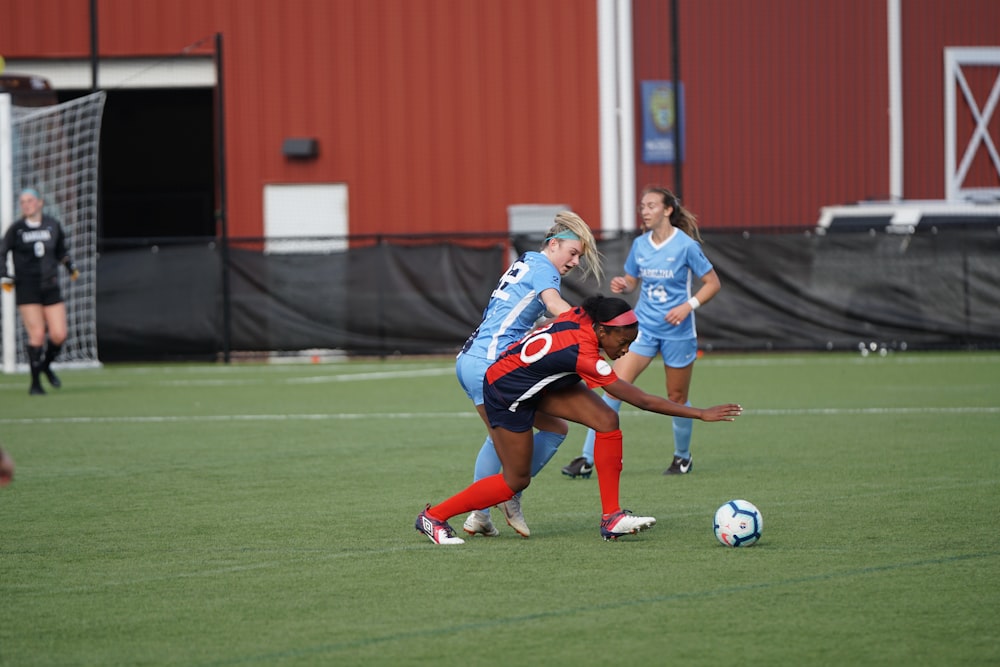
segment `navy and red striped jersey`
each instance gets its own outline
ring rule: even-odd
[[[569,386],[582,380],[591,388],[605,386],[618,380],[611,366],[602,355],[593,326],[593,321],[580,307],[565,312],[547,326],[529,333],[519,342],[509,347],[488,369],[484,381],[484,391],[490,393],[511,411],[516,411],[519,405],[537,400],[543,391]]]

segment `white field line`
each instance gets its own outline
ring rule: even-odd
[[[187,423],[276,421],[324,421],[374,419],[449,418],[465,419],[478,418],[477,414],[471,410],[463,412],[416,412],[272,414],[184,415],[107,416],[49,417],[25,418],[0,418],[0,425],[49,424],[147,423]],[[972,414],[1000,414],[1000,406],[967,406],[963,407],[909,407],[887,408],[815,408],[746,410],[740,419],[753,417],[866,415],[871,416],[928,414],[949,415]],[[660,417],[656,414],[639,411],[623,412],[624,417]]]

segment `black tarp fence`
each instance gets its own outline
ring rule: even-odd
[[[896,234],[865,231],[818,235],[811,231],[779,234],[704,232],[704,249],[722,279],[723,291],[697,314],[700,346],[715,351],[856,349],[860,343],[910,349],[1000,348],[1000,232],[987,228]],[[430,238],[417,243],[386,237],[376,244],[325,254],[268,253],[251,243],[230,245],[229,346],[233,353],[282,352],[322,349],[357,355],[454,354],[476,325],[499,276],[516,252],[538,249],[542,238],[520,236],[492,243]],[[97,327],[101,360],[217,359],[224,348],[222,257],[215,239],[102,249],[98,266]],[[621,273],[632,236],[600,240],[606,278],[602,284],[570,277],[564,281],[564,294],[573,304],[594,293],[608,294],[608,278]]]

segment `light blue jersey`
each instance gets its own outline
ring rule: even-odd
[[[699,244],[677,227],[672,236],[657,246],[652,239],[652,232],[648,232],[634,240],[625,264],[625,274],[640,279],[640,293],[634,309],[639,321],[639,334],[629,349],[632,353],[652,359],[659,352],[666,367],[685,368],[694,363],[697,353],[697,336],[694,311],[678,325],[669,324],[664,317],[671,309],[686,302],[691,296],[692,276],[703,277],[714,268],[705,256]],[[690,444],[692,432],[692,419],[673,416],[674,457],[684,459],[690,464]],[[582,454],[589,464],[594,464],[595,434],[592,429],[587,431]],[[616,412],[620,411],[621,401],[606,393],[603,400]]]
[[[461,353],[492,361],[496,359],[504,350],[530,330],[546,309],[540,295],[546,289],[560,290],[561,277],[557,269],[545,255],[536,251],[530,251],[522,254],[507,270],[492,293],[479,327],[470,335]]]
[[[665,317],[669,310],[687,301],[691,295],[692,276],[702,277],[714,268],[704,254],[700,245],[681,230],[675,227],[675,233],[664,243],[657,245],[652,241],[652,232],[648,232],[634,240],[624,266],[626,274],[640,279],[640,293],[635,309],[641,332],[651,338],[678,340],[696,338],[695,318],[693,313],[677,326],[667,323]]]
[[[537,321],[547,311],[540,294],[547,289],[560,290],[561,276],[553,263],[542,252],[530,251],[522,254],[507,270],[492,293],[479,327],[470,335],[456,361],[456,372],[459,382],[470,399],[477,406],[484,404],[483,393],[484,377],[489,366],[502,352],[532,329]],[[553,457],[558,447],[566,437],[565,433],[539,431],[534,434],[531,472],[533,476]],[[491,437],[487,436],[476,459],[473,480],[477,481],[499,473],[502,467]]]

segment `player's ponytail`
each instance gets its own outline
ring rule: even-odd
[[[545,234],[545,244],[554,239],[577,239],[581,242],[583,259],[581,263],[584,276],[591,275],[600,283],[603,279],[601,264],[601,256],[597,248],[596,241],[590,228],[585,221],[572,211],[561,211],[556,216],[554,225]]]

